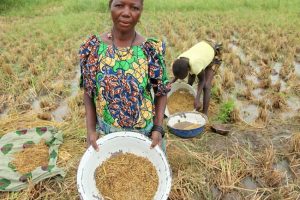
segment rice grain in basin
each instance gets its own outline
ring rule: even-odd
[[[158,176],[155,168],[151,162],[147,159],[130,153],[120,154],[112,156],[96,169],[95,175],[96,179],[96,185],[105,200],[115,199],[120,200],[140,200],[142,196],[144,200],[153,200],[158,187]]]

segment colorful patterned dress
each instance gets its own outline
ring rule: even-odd
[[[103,42],[99,36],[93,35],[84,42],[80,48],[81,85],[85,90],[94,100],[96,107],[96,111],[100,127],[106,134],[108,130],[104,127],[111,127],[125,129],[133,129],[150,131],[153,125],[154,107],[154,103],[150,91],[152,87],[156,96],[166,95],[170,91],[171,87],[168,79],[164,60],[165,46],[163,42],[153,39],[147,39],[143,44],[125,48],[116,48]]]

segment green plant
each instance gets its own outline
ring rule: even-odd
[[[217,117],[218,120],[224,123],[228,122],[230,121],[230,117],[232,112],[234,109],[235,105],[233,100],[229,100],[225,102],[223,102],[220,106],[219,113]]]

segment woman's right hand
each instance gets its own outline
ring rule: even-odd
[[[99,151],[99,148],[96,142],[97,141],[99,137],[97,133],[95,132],[91,132],[93,133],[88,133],[88,137],[87,140],[88,148],[91,144],[93,148],[97,151]]]

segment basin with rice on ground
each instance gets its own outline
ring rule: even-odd
[[[195,89],[191,86],[187,84],[182,82],[172,84],[172,90],[168,94],[168,101],[166,109],[165,114],[168,118],[168,122],[167,125],[170,132],[177,136],[184,138],[189,138],[194,137],[202,133],[205,128],[207,122],[207,118],[204,114],[194,111],[194,102],[196,94]]]

